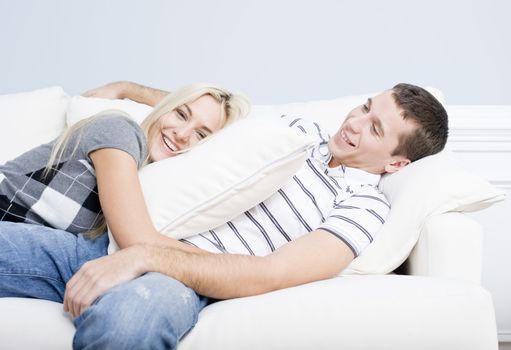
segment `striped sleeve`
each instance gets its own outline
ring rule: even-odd
[[[286,115],[282,115],[280,119],[282,123],[283,123],[289,127],[295,128],[306,134],[314,136],[321,140],[322,143],[328,143],[329,137],[328,133],[316,122],[305,119],[298,117]]]
[[[342,202],[336,204],[325,221],[319,228],[332,234],[344,242],[351,250],[356,257],[371,243],[379,230],[382,226],[390,210],[390,206],[384,195],[375,188],[367,186],[365,190],[357,193]]]
[[[315,138],[317,144],[311,151],[310,156],[313,158],[325,161],[329,160],[329,154],[327,146],[329,138],[329,135],[318,123],[298,117],[291,116],[285,115],[281,115],[280,122],[285,125]]]

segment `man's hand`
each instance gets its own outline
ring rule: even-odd
[[[84,92],[81,96],[88,97],[94,97],[112,99],[128,99],[154,107],[164,98],[170,93],[167,91],[153,88],[128,81],[118,81]]]
[[[93,97],[111,99],[121,99],[125,98],[125,91],[127,90],[127,86],[131,83],[124,81],[118,81],[101,86],[87,91],[82,94],[82,96],[87,97]]]
[[[139,276],[144,272],[141,267],[143,262],[139,257],[138,247],[134,246],[119,251],[111,255],[104,256],[100,258],[85,263],[80,269],[67,283],[64,298],[64,310],[70,313],[73,317],[77,317],[95,301],[100,296],[108,290],[122,283],[133,279]]]

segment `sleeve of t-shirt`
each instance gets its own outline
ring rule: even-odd
[[[79,144],[79,156],[91,162],[89,157],[90,153],[98,149],[113,148],[121,150],[131,155],[135,160],[139,168],[142,164],[147,156],[147,148],[145,135],[137,123],[127,117],[116,115],[106,115],[98,118],[89,124],[85,126]]]
[[[329,215],[319,228],[329,232],[344,242],[351,250],[356,258],[368,244],[370,244],[384,223],[387,216],[390,210],[390,206],[384,195],[375,188],[367,185],[364,190],[358,192],[352,196],[341,202],[334,204],[334,207]]]
[[[303,118],[285,115],[282,115],[279,119],[280,123],[284,124],[289,127],[294,128],[308,135],[313,136],[316,140],[316,145],[311,151],[311,157],[326,160],[329,154],[327,148],[329,137],[328,133],[317,123]]]

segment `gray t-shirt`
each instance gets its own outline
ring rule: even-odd
[[[104,148],[117,148],[133,156],[139,168],[147,155],[146,139],[140,127],[133,121],[125,117],[116,115],[107,115],[101,117],[84,127],[80,137],[80,131],[72,136],[60,162],[53,167],[51,172],[44,178],[43,173],[55,141],[39,146],[0,166],[0,221],[24,222],[44,225],[76,233],[88,231],[99,226],[102,213],[100,205],[94,168],[89,155],[93,151]],[[81,139],[79,145],[71,158],[71,153],[75,147],[77,139]]]

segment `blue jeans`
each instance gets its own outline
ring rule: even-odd
[[[73,342],[73,349],[174,349],[179,339],[195,325],[199,313],[207,303],[208,299],[199,295],[178,281],[158,273],[148,273],[140,277],[112,288],[95,301],[87,310],[74,320],[76,331]],[[0,297],[27,297],[62,302],[66,283],[85,262],[107,254],[108,238],[105,234],[92,241],[81,236],[43,226],[6,222],[0,222]]]

